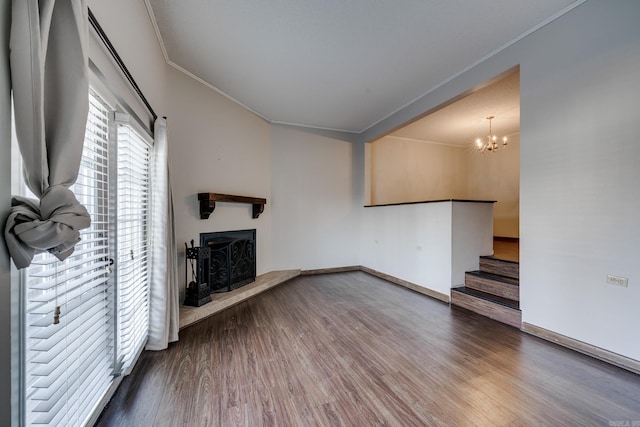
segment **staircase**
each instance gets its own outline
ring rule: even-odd
[[[465,272],[465,286],[451,289],[451,304],[461,307],[517,328],[521,328],[521,312],[519,308],[519,262],[506,260],[486,256],[480,258],[480,271]]]

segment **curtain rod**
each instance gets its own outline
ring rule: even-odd
[[[90,8],[88,8],[89,21],[92,26],[115,61],[136,93],[145,105],[152,116],[154,122],[158,117],[139,87],[118,53],[93,14]]]

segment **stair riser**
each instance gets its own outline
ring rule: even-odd
[[[515,285],[505,283],[487,278],[480,277],[469,274],[465,274],[465,286],[474,289],[492,294],[517,301],[519,301],[519,287]]]
[[[516,279],[519,279],[519,263],[507,262],[496,259],[492,259],[480,258],[480,271],[504,276]]]
[[[461,307],[506,324],[517,328],[521,328],[522,319],[521,318],[521,311],[513,309],[478,298],[458,292],[452,290],[451,295],[451,304]]]

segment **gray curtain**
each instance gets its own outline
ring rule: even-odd
[[[146,350],[162,350],[167,348],[169,342],[178,341],[179,317],[179,299],[177,273],[177,248],[175,234],[173,204],[168,165],[168,142],[166,122],[165,118],[158,118],[155,123],[154,130],[154,152],[152,181],[151,232],[151,264],[149,316],[149,332]]]
[[[5,237],[8,248],[16,266],[22,268],[29,266],[36,251],[49,251],[61,260],[69,256],[80,239],[79,230],[90,226],[89,214],[68,188],[76,181],[82,153],[88,108],[88,58],[87,54],[88,20],[86,3],[82,0],[14,0],[12,4],[12,21],[10,45],[10,61],[14,102],[16,132],[23,161],[26,184],[39,200],[15,196],[12,200],[12,209],[5,228]]]

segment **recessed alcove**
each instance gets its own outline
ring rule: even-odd
[[[367,161],[370,199],[368,204],[373,205],[447,199],[496,200],[494,208],[494,232],[496,236],[519,238],[520,106],[520,73],[517,67],[485,83],[479,89],[470,91],[368,145]],[[475,145],[476,138],[485,138],[489,132],[487,116],[496,116],[492,121],[494,133],[508,138],[508,146],[495,152],[479,153]]]

